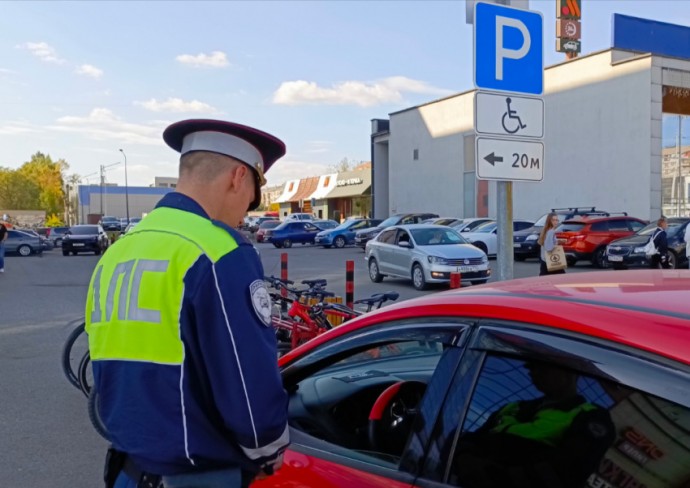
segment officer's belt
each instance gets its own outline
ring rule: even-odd
[[[128,477],[137,483],[137,488],[162,488],[161,476],[146,472],[140,469],[132,460],[130,456],[127,456],[124,463],[122,470]]]

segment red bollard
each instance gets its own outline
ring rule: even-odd
[[[288,254],[286,253],[281,253],[281,279],[283,280],[287,280],[288,278]],[[287,290],[284,288],[281,289],[281,294],[283,297],[287,297]]]
[[[450,288],[452,289],[461,288],[461,273],[457,272],[451,272],[450,275]]]
[[[353,309],[354,303],[354,261],[349,259],[346,263],[346,306]]]

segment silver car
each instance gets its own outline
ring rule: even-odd
[[[478,284],[486,283],[490,276],[489,262],[485,253],[471,244],[452,228],[445,226],[422,224],[410,224],[388,227],[366,244],[365,253],[370,279],[374,282],[381,282],[384,276],[411,278],[415,289],[424,290],[429,283],[440,283],[449,282],[451,273],[461,273],[461,282]]]

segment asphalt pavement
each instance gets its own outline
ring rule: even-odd
[[[87,287],[98,256],[84,255],[63,257],[58,250],[52,250],[39,257],[6,257],[5,273],[0,275],[0,436],[0,488],[93,488],[101,485],[104,454],[107,446],[90,425],[84,395],[68,383],[61,370],[60,361],[63,344],[73,327],[69,322],[82,318]],[[390,290],[399,291],[401,300],[448,289],[442,285],[423,292],[415,290],[409,280],[386,279],[380,284],[372,283],[368,277],[363,251],[359,248],[329,249],[298,245],[288,250],[278,249],[269,244],[257,244],[267,274],[280,275],[280,254],[288,252],[288,276],[295,281],[312,278],[327,278],[332,291],[344,297],[346,260],[355,261],[355,298],[362,298],[377,292]],[[533,261],[515,265],[515,277],[535,276],[538,272],[538,264]],[[587,271],[589,266],[579,266],[569,272]]]

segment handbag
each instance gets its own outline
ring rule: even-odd
[[[547,272],[553,272],[567,269],[567,263],[565,254],[562,245],[555,245],[553,250],[545,252]]]
[[[645,246],[644,245],[643,251],[644,249],[644,254],[648,257],[650,257],[656,254],[658,254],[658,251],[655,244],[655,238],[659,234],[655,232]]]

